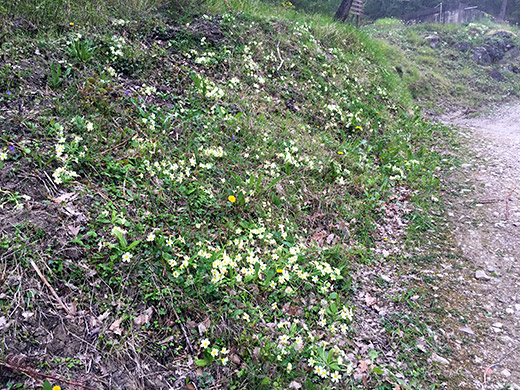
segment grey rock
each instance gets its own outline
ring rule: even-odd
[[[428,34],[423,36],[423,38],[429,42],[431,48],[434,48],[438,46],[440,42],[439,36],[435,34]]]
[[[460,327],[459,330],[460,331],[471,335],[475,335],[475,334],[471,328],[467,327]]]
[[[455,44],[455,48],[456,48],[461,51],[466,52],[472,49],[472,47],[471,43],[466,41],[462,41]]]
[[[501,374],[506,377],[510,377],[511,376],[511,372],[507,369],[505,369],[501,371]]]
[[[473,55],[473,60],[479,64],[484,65],[490,65],[492,62],[491,58],[489,54],[486,49],[486,48],[482,47],[478,47],[474,50]]]
[[[486,271],[481,270],[477,270],[475,274],[475,278],[478,280],[486,280],[486,281],[491,279],[491,277],[484,272]]]
[[[489,71],[489,75],[491,78],[501,82],[505,81],[506,79],[503,74],[499,71],[495,69],[491,69],[493,70]]]
[[[432,355],[432,360],[441,364],[448,365],[450,364],[449,360],[438,355],[434,352]]]

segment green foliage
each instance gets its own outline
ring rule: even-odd
[[[4,193],[0,205],[21,219],[1,244],[45,263],[50,282],[57,286],[63,279],[78,289],[77,305],[107,316],[111,329],[92,339],[99,349],[118,356],[131,344],[133,353],[148,355],[156,361],[191,358],[204,371],[197,383],[215,387],[219,366],[230,366],[232,374],[219,387],[284,389],[298,379],[306,388],[359,387],[352,373],[363,359],[378,385],[385,387],[382,371],[391,376],[401,370],[376,350],[366,350],[359,356],[352,355],[350,346],[359,324],[359,285],[352,275],[360,268],[382,261],[381,250],[399,245],[409,236],[383,236],[388,206],[400,210],[401,202],[421,204],[419,211],[406,208],[401,216],[410,234],[430,228],[426,201],[440,184],[435,172],[443,165],[441,151],[453,145],[446,128],[426,121],[400,76],[392,67],[394,50],[353,28],[321,15],[300,14],[286,4],[280,6],[274,19],[272,5],[257,1],[232,0],[207,4],[219,14],[206,14],[173,26],[167,9],[156,18],[141,15],[120,21],[104,10],[97,17],[112,22],[99,28],[66,24],[67,28],[38,33],[38,47],[53,56],[47,83],[55,90],[39,90],[49,104],[33,106],[39,114],[29,119],[17,118],[15,123],[31,130],[31,142],[19,147],[19,135],[5,132],[0,148],[6,180],[13,181],[36,170],[45,179],[33,202],[47,203],[64,227],[52,232],[33,223],[23,193]],[[21,32],[9,47],[12,63],[30,63],[39,70],[45,63],[34,55],[34,39]],[[29,79],[16,76],[15,92],[30,88]],[[78,367],[77,361],[65,359],[49,363]],[[80,251],[75,260],[62,248]],[[27,295],[25,305],[35,305],[33,293]],[[409,302],[407,294],[396,298],[397,303]],[[133,3],[135,10],[147,3]]]
[[[76,59],[81,62],[86,62],[90,60],[94,56],[96,52],[96,48],[91,40],[85,39],[77,39],[72,41],[68,50],[68,54],[72,57]]]
[[[516,36],[518,29],[499,25],[487,19],[465,25],[445,24],[421,24],[406,26],[400,21],[393,19],[381,19],[369,26],[362,27],[364,31],[375,37],[384,39],[388,44],[385,56],[393,67],[399,72],[399,76],[415,99],[431,109],[441,111],[446,107],[457,107],[480,106],[486,103],[501,101],[506,95],[518,95],[520,78],[512,72],[504,71],[500,65],[495,66],[507,77],[507,82],[499,83],[489,76],[490,67],[477,64],[472,58],[473,50],[465,52],[459,50],[456,45],[461,42],[468,42],[474,47],[481,46],[487,42],[492,34],[498,30],[510,31]],[[435,33],[439,38],[439,45],[433,49],[424,37]],[[519,38],[513,38],[516,44],[520,44]]]
[[[48,77],[48,83],[51,88],[56,89],[60,87],[70,74],[73,68],[68,67],[63,71],[60,63],[56,62],[53,62],[50,67],[50,73]]]
[[[0,9],[4,11],[4,15],[12,15],[26,18],[40,27],[55,28],[60,25],[70,27],[85,25],[107,25],[116,18],[124,18],[143,19],[158,12],[158,10],[167,10],[173,15],[177,16],[194,12],[201,7],[204,1],[186,0],[109,0],[102,1],[92,0],[44,0],[40,1],[26,0],[13,1],[9,0],[0,0]]]

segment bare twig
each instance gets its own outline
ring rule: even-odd
[[[32,266],[35,270],[44,283],[49,289],[53,295],[54,297],[67,313],[68,315],[72,317],[74,316],[68,307],[61,299],[56,293],[52,286],[50,284],[44,276],[41,271],[38,267],[33,260],[31,260],[31,264]]]
[[[486,383],[487,377],[487,373],[494,365],[498,365],[499,364],[509,356],[513,354],[518,348],[519,347],[516,347],[511,350],[505,353],[497,362],[487,366],[484,371],[484,383]]]
[[[487,199],[477,200],[477,204],[484,204],[497,203],[502,201],[502,199],[498,198],[493,198],[491,199]]]
[[[281,61],[277,69],[277,71],[279,71],[283,65],[284,61],[281,56],[279,47],[280,43],[280,41],[278,41],[277,46],[277,53],[280,60]]]
[[[122,142],[118,144],[111,148],[109,148],[99,153],[101,155],[103,155],[120,147],[121,146],[125,145],[126,143],[132,139],[132,137],[129,137]]]
[[[61,382],[80,387],[89,390],[97,390],[97,389],[87,386],[77,382],[70,381],[66,379],[58,377],[51,375],[41,373],[31,368],[27,367],[21,367],[21,365],[17,365],[11,364],[7,362],[0,361],[0,366],[2,366],[21,373],[30,377],[34,379],[40,379],[37,377],[51,379],[57,382]]]
[[[516,189],[516,187],[509,192],[506,198],[506,220],[510,219],[509,218],[509,200],[511,196]]]
[[[52,187],[54,187],[55,192],[58,193],[58,189],[53,181],[49,176],[47,173],[48,172],[43,171],[43,172],[51,184]]]
[[[178,315],[174,309],[173,311],[177,319],[182,330],[189,348],[189,349],[192,355],[194,352],[192,345],[189,339],[186,331]]]

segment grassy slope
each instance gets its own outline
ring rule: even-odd
[[[426,358],[433,350],[416,347],[418,339],[431,340],[433,330],[419,320],[420,310],[412,293],[393,283],[396,261],[405,257],[404,245],[434,228],[428,213],[438,182],[447,130],[421,119],[397,73],[387,63],[384,46],[356,30],[321,17],[268,8],[257,2],[235,2],[179,24],[163,12],[115,21],[102,13],[86,26],[79,13],[73,24],[43,27],[45,21],[4,13],[2,55],[4,63],[0,77],[2,132],[0,142],[6,158],[1,167],[0,237],[1,257],[0,317],[10,323],[3,335],[2,361],[33,368],[102,388],[176,388],[193,381],[200,388],[287,388],[291,383],[307,389],[376,387],[391,388],[397,379],[417,389],[438,381]],[[75,319],[67,318],[29,262],[34,261],[64,302],[76,313]],[[22,380],[4,367],[5,382],[22,384]],[[14,355],[22,353],[32,358],[22,363]]]
[[[383,19],[371,25],[364,27],[364,31],[375,37],[380,38],[390,45],[388,58],[392,60],[392,64],[402,70],[402,77],[415,99],[436,112],[474,109],[483,107],[492,103],[497,103],[519,96],[520,86],[520,76],[510,71],[503,71],[501,65],[479,65],[472,59],[473,50],[463,52],[456,47],[457,43],[466,42],[475,47],[481,46],[496,31],[508,31],[515,35],[513,40],[518,47],[520,43],[517,27],[497,24],[485,19],[465,25],[445,24],[422,24],[406,26],[399,20]],[[441,43],[433,49],[423,36],[437,34]],[[502,82],[492,79],[488,73],[493,69],[500,70],[507,80]],[[515,63],[506,60],[506,64],[519,63],[517,58]]]

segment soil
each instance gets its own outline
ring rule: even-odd
[[[456,114],[443,118],[444,122],[461,126],[460,138],[467,152],[460,167],[451,177],[446,196],[447,200],[450,229],[454,237],[454,251],[460,255],[454,260],[445,259],[441,266],[447,279],[452,280],[444,286],[451,288],[446,297],[447,305],[458,313],[457,319],[446,319],[445,328],[453,354],[445,364],[447,377],[458,378],[457,389],[520,389],[520,279],[520,102],[496,108],[492,113],[470,118]]]

